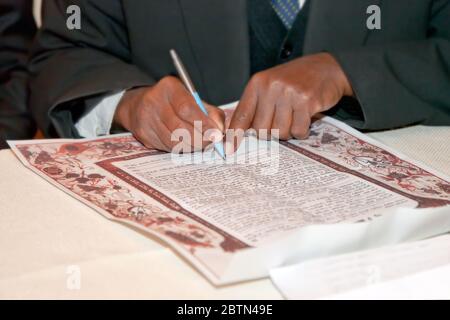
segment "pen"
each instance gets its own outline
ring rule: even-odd
[[[203,113],[208,117],[208,113],[197,91],[194,86],[192,81],[188,74],[186,69],[180,59],[175,50],[171,49],[170,54],[176,69],[182,81],[188,90],[194,98],[197,104]],[[227,158],[225,156],[224,147],[222,142],[218,142],[213,145],[215,149],[223,159]]]

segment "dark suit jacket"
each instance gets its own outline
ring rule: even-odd
[[[137,86],[150,85],[174,71],[168,52],[170,48],[175,48],[183,58],[203,98],[216,105],[238,100],[250,76],[248,18],[245,0],[103,0],[46,0],[44,4],[44,24],[37,41],[31,66],[33,73],[31,100],[34,114],[40,126],[47,135],[77,136],[73,124],[92,97]],[[366,129],[383,129],[418,123],[441,125],[450,124],[450,0],[312,0],[303,49],[305,54],[328,51],[336,57],[351,81],[363,112],[355,113],[339,105],[332,112],[355,127]],[[71,4],[79,4],[82,13],[81,30],[67,30],[66,25],[66,7]],[[382,30],[368,30],[366,26],[366,7],[377,3],[381,8]]]
[[[35,126],[27,110],[27,85],[28,75],[26,67],[29,46],[36,30],[32,13],[32,1],[28,0],[0,0],[0,148],[6,147],[6,139],[21,139],[33,137],[35,130]]]

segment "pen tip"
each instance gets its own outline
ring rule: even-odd
[[[219,142],[214,145],[216,150],[223,159],[226,160],[226,157],[223,145],[224,144]]]

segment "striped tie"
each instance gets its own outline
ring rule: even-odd
[[[271,4],[273,8],[287,29],[290,30],[294,21],[295,21],[297,15],[300,10],[299,0],[271,0]]]

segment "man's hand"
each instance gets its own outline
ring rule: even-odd
[[[188,144],[188,151],[202,150],[217,137],[212,136],[199,141],[194,139],[194,130],[197,130],[197,135],[203,137],[205,133],[223,132],[224,128],[224,115],[223,111],[205,103],[209,116],[204,115],[189,92],[177,78],[168,76],[162,79],[155,85],[151,87],[144,87],[130,90],[125,93],[118,106],[114,118],[114,123],[132,132],[137,139],[147,147],[170,152],[180,141],[171,141],[172,132],[177,129],[186,129],[191,137],[190,141],[182,141]],[[194,128],[194,121],[202,121],[201,130]]]
[[[270,129],[279,129],[279,139],[286,140],[293,138],[302,139],[308,136],[311,119],[313,115],[327,110],[336,105],[343,96],[353,96],[352,89],[346,76],[335,59],[329,53],[321,53],[313,55],[306,56],[261,72],[254,75],[248,84],[233,116],[229,128],[246,130],[253,127],[258,133],[258,129],[267,129],[270,135]],[[240,141],[236,141],[234,145],[236,149]],[[233,141],[227,135],[227,141]],[[228,144],[227,149],[231,151]]]

